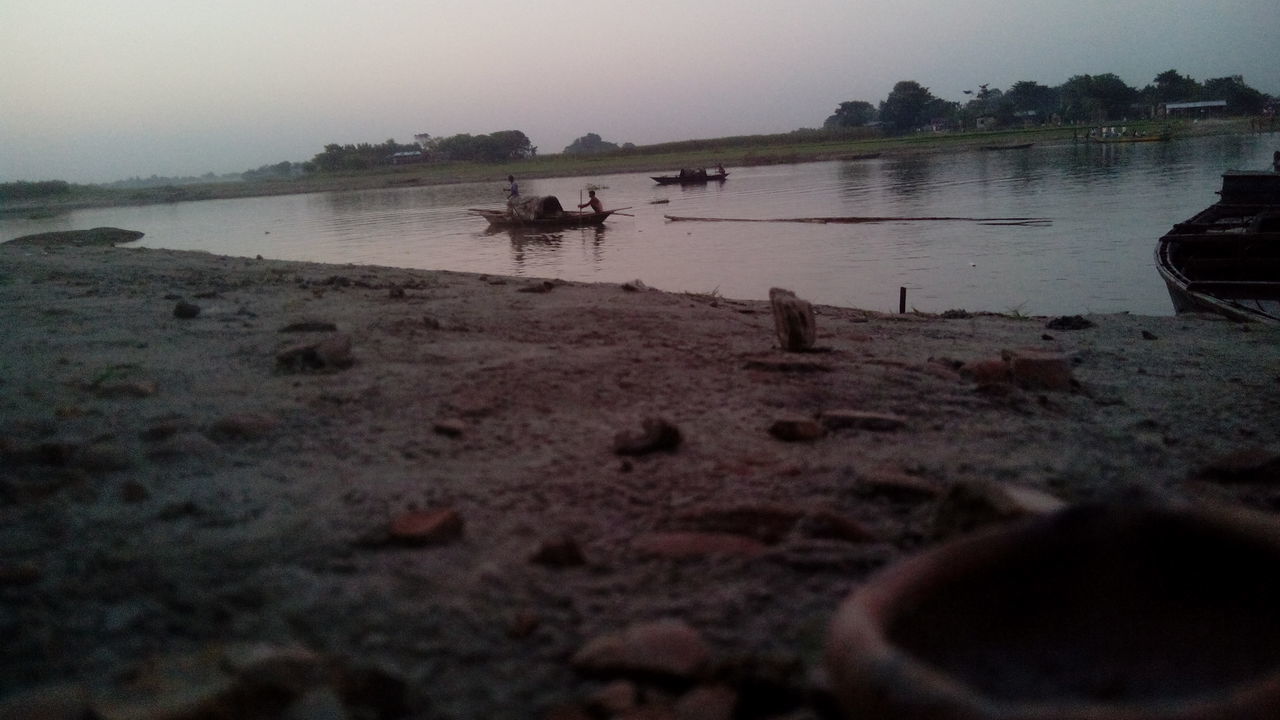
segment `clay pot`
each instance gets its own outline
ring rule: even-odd
[[[841,605],[830,630],[826,659],[833,692],[850,719],[937,720],[1257,720],[1280,718],[1280,528],[1270,516],[1160,507],[1094,506],[1077,506],[1049,516],[986,533],[972,535],[914,556],[879,573]]]

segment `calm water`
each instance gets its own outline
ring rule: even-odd
[[[638,278],[665,291],[718,292],[726,297],[763,299],[772,285],[786,287],[815,302],[888,311],[897,309],[899,286],[908,287],[908,306],[933,313],[953,308],[1047,314],[1126,311],[1155,315],[1170,315],[1173,309],[1152,262],[1154,243],[1170,226],[1215,201],[1223,170],[1267,168],[1278,139],[1267,135],[1201,138],[1123,146],[1039,145],[1023,150],[730,169],[728,182],[700,187],[657,186],[644,173],[521,181],[523,194],[556,194],[568,207],[592,183],[607,207],[633,206],[634,217],[612,217],[603,229],[577,229],[540,236],[491,231],[465,209],[501,205],[500,169],[492,183],[288,196],[79,211],[48,220],[0,219],[0,241],[34,232],[112,226],[146,232],[138,247],[203,250],[225,255],[452,270],[616,283]],[[754,218],[838,216],[1035,216],[1052,220],[1040,227],[990,226],[964,222],[839,225],[669,222],[664,215]]]

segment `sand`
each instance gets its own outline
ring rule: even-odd
[[[939,513],[955,487],[1018,487],[1071,503],[1142,495],[1276,509],[1280,494],[1260,480],[1274,476],[1280,331],[1207,317],[1085,316],[1091,327],[1058,330],[1039,317],[896,315],[821,306],[815,352],[781,352],[768,303],[619,286],[350,265],[334,266],[45,240],[0,246],[0,637],[0,704],[52,686],[41,699],[102,713],[124,687],[155,717],[203,717],[228,696],[188,677],[141,688],[147,660],[168,667],[247,643],[324,658],[348,680],[359,667],[400,699],[382,704],[348,691],[294,693],[262,717],[524,718],[621,716],[643,705],[652,717],[674,717],[728,698],[742,717],[816,717],[822,703],[820,659],[825,630],[839,602],[879,567],[940,541]],[[580,652],[589,642],[639,624],[625,642],[658,648],[629,661]],[[619,445],[618,435],[640,437],[648,419],[661,449]],[[665,642],[691,629],[692,656]],[[680,632],[653,631],[654,620],[679,620]],[[1030,362],[1013,376],[1001,353]],[[307,687],[350,688],[331,675]],[[188,710],[159,713],[177,695]]]

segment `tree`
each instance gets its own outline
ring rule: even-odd
[[[871,103],[863,101],[847,101],[841,103],[832,115],[824,121],[823,127],[829,129],[864,126],[874,120],[876,116],[876,108]]]
[[[525,159],[535,156],[537,149],[523,131],[516,130],[506,130],[492,133],[487,136],[488,140],[483,144],[485,151],[482,157],[477,159],[496,162]]]
[[[1143,93],[1145,99],[1153,104],[1194,101],[1200,99],[1202,89],[1201,85],[1191,77],[1183,76],[1174,69],[1170,69],[1159,74],[1154,78],[1154,85],[1144,88]]]
[[[1226,100],[1228,111],[1233,114],[1252,115],[1261,113],[1267,104],[1268,99],[1266,95],[1244,83],[1242,75],[1231,76],[1206,80],[1204,88],[1205,99]]]
[[[1063,117],[1073,121],[1100,122],[1125,117],[1130,111],[1131,105],[1138,96],[1138,91],[1124,83],[1118,76],[1110,73],[1096,76],[1080,75],[1071,78],[1059,88]]]
[[[616,143],[605,141],[597,133],[587,133],[587,134],[574,140],[570,145],[565,147],[563,151],[564,154],[591,154],[612,151],[620,148]]]
[[[433,140],[434,150],[442,159],[458,161],[487,162],[503,162],[531,157],[536,154],[536,147],[532,146],[528,138],[522,131],[508,130],[485,135],[458,134],[447,138]]]
[[[926,123],[929,119],[926,110],[930,103],[937,100],[925,87],[914,81],[901,81],[896,83],[892,91],[885,100],[880,103],[879,114],[882,121],[894,132],[906,132]]]
[[[332,172],[368,169],[375,166],[390,164],[392,155],[397,152],[406,151],[416,151],[420,149],[418,145],[400,145],[391,138],[378,145],[365,143],[341,145],[337,144],[329,144],[324,147],[324,151],[315,156],[308,166],[322,172]]]
[[[1038,117],[1046,118],[1057,110],[1059,103],[1059,94],[1055,89],[1037,83],[1033,81],[1017,81],[1004,94],[1003,99],[1010,103],[1015,113],[1034,112]]]

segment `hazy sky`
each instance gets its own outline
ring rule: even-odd
[[[443,136],[521,129],[543,153],[555,153],[588,131],[614,142],[647,143],[817,127],[845,99],[880,103],[899,80],[916,80],[943,99],[961,100],[981,82],[1002,90],[1022,79],[1056,86],[1074,75],[1113,72],[1138,89],[1170,67],[1200,80],[1239,73],[1255,89],[1280,96],[1280,4],[1275,0],[958,0],[622,1],[382,0],[0,0],[0,180],[108,181],[136,176],[238,172],[270,163],[308,160],[329,143],[412,141],[415,132]]]

